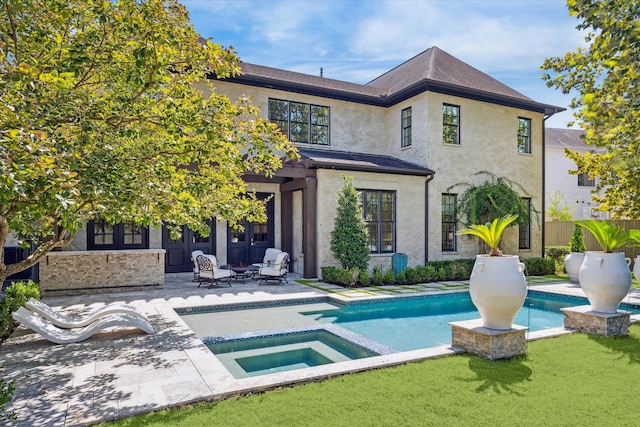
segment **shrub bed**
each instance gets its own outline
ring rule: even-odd
[[[14,330],[16,323],[11,316],[19,307],[23,305],[32,297],[40,300],[40,294],[38,284],[30,280],[27,282],[16,282],[4,290],[4,297],[0,302],[0,342],[7,338]]]
[[[335,284],[345,287],[359,287],[393,285],[399,284],[410,285],[440,281],[468,280],[473,269],[475,259],[457,259],[459,260],[431,261],[424,266],[408,267],[396,274],[390,269],[384,271],[379,267],[374,267],[371,273],[354,269],[349,270],[332,267],[321,267],[322,280],[327,283]],[[526,269],[525,274],[532,276],[555,274],[555,264],[552,258],[533,258],[523,259]]]

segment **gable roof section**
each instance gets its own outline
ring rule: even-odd
[[[240,63],[242,74],[225,80],[230,82],[274,89],[383,107],[389,107],[425,91],[431,91],[539,112],[549,115],[565,110],[564,108],[536,102],[436,47],[432,47],[414,57],[365,85],[289,71],[244,62]]]
[[[584,130],[580,129],[545,128],[545,146],[549,148],[560,148],[562,149],[567,148],[581,150],[594,149],[587,146],[581,136],[584,135]]]
[[[297,161],[308,168],[315,169],[328,169],[369,172],[395,174],[425,176],[432,176],[436,173],[428,168],[389,156],[326,150],[298,148],[298,152],[300,157]]]

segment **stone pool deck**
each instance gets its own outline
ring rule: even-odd
[[[191,280],[191,274],[167,275],[165,289],[150,291],[47,298],[43,302],[69,313],[84,313],[106,304],[115,302],[132,304],[147,313],[156,331],[155,335],[147,335],[135,329],[119,329],[97,335],[82,343],[63,345],[52,344],[28,330],[20,328],[0,348],[0,373],[4,380],[17,379],[13,400],[5,409],[18,415],[18,421],[7,424],[18,426],[79,426],[196,402],[218,400],[234,395],[376,367],[388,366],[456,353],[460,350],[446,346],[387,355],[244,379],[234,379],[180,318],[173,309],[210,305],[258,302],[318,297],[330,294],[344,300],[394,295],[415,294],[467,288],[467,282],[450,282],[426,285],[346,289],[318,282],[305,284],[297,283],[295,275],[290,276],[289,285],[259,285],[255,281],[233,282],[231,287],[199,288]],[[551,283],[545,279],[532,278],[530,283],[535,289],[583,296],[580,287],[569,283]],[[640,289],[633,289],[630,301],[640,304]]]

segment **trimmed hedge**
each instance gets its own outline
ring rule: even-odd
[[[468,280],[473,269],[475,259],[458,259],[460,260],[430,261],[425,266],[408,267],[395,275],[391,269],[384,271],[375,266],[371,274],[356,269],[346,270],[334,267],[321,267],[322,280],[327,283],[335,284],[346,287],[365,286],[378,286],[400,284],[414,285],[420,283],[428,283],[438,281]],[[530,258],[522,260],[526,267],[525,274],[532,276],[555,274],[555,264],[553,258]]]
[[[536,276],[551,275],[555,274],[555,269],[556,267],[554,259],[549,257],[543,258],[533,258],[523,259],[522,262],[524,262],[526,269],[524,274],[531,276]]]

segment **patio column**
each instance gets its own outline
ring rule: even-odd
[[[293,214],[292,191],[302,191],[302,207],[303,211],[302,236],[302,248],[304,255],[304,261],[303,278],[314,278],[318,276],[317,265],[316,225],[317,219],[317,179],[312,177],[296,178],[291,181],[281,184],[280,188],[282,201],[281,210],[282,248],[287,252],[292,253],[293,247],[293,237],[292,222]]]

